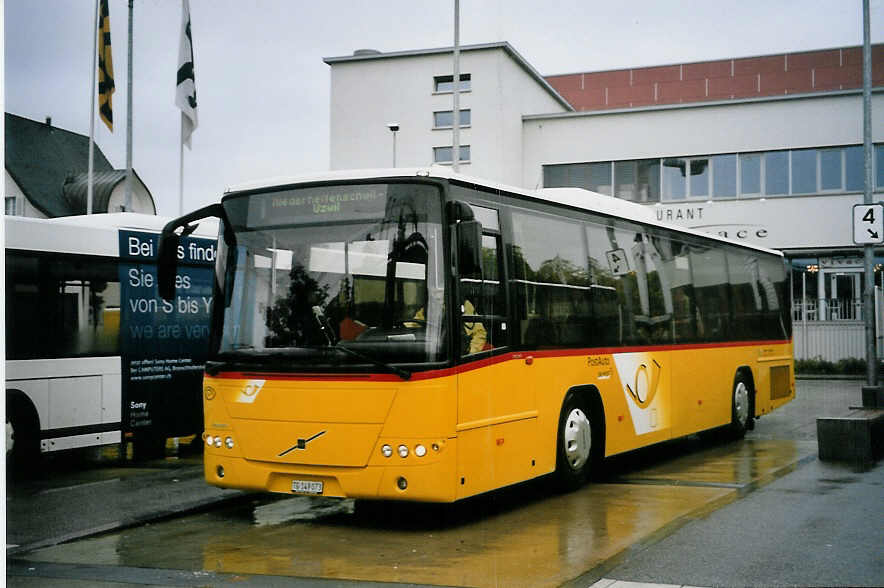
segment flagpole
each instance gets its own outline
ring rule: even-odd
[[[88,164],[86,214],[92,214],[93,191],[94,153],[95,107],[95,97],[97,62],[98,26],[99,18],[99,0],[95,0],[93,35],[93,58],[89,102],[90,100],[90,124],[89,141]]]
[[[454,36],[453,59],[453,93],[452,98],[453,102],[452,115],[453,113],[452,134],[452,169],[455,173],[459,171],[460,139],[460,107],[459,103],[460,85],[460,68],[459,61],[460,57],[459,28],[459,0],[454,0]]]
[[[133,11],[133,0],[128,0],[128,58],[127,91],[127,124],[126,157],[125,200],[125,211],[132,211],[132,205],[132,138],[133,110]]]
[[[183,170],[184,136],[184,114],[182,113],[180,117],[180,130],[179,153],[179,216],[183,215],[184,198],[183,191]]]

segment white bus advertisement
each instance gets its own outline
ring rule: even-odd
[[[126,443],[133,442],[136,458],[161,456],[167,439],[202,433],[202,372],[208,347],[208,327],[216,246],[214,226],[205,225],[180,242],[175,299],[166,301],[157,294],[156,257],[163,218],[125,213],[51,219],[5,218],[6,306],[6,391],[7,461],[12,468],[31,468],[41,454],[88,447],[119,444],[124,457]]]

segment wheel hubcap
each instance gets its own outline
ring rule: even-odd
[[[572,470],[577,470],[583,467],[589,457],[591,448],[591,427],[588,419],[582,410],[575,408],[569,414],[566,420],[564,430],[564,445],[565,455]]]
[[[749,393],[747,387],[743,382],[739,382],[735,387],[734,392],[734,410],[737,421],[740,425],[744,425],[748,422],[749,404]]]

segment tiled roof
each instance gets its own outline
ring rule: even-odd
[[[862,47],[846,47],[808,52],[792,53],[595,72],[588,72],[545,76],[546,80],[579,111],[603,110],[741,99],[848,90],[862,88]],[[872,46],[872,86],[884,86],[884,44]]]
[[[86,200],[89,140],[86,136],[12,114],[5,113],[5,167],[32,205],[49,217],[76,215],[86,213]],[[125,170],[115,170],[96,144],[94,151],[94,166],[95,176],[93,200],[93,213],[108,213],[108,203],[112,190],[125,176]]]

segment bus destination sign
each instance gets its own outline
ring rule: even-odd
[[[309,188],[249,196],[247,227],[252,228],[289,224],[310,224],[338,218],[350,220],[372,220],[383,216],[385,208],[388,185],[384,184],[333,186]]]

